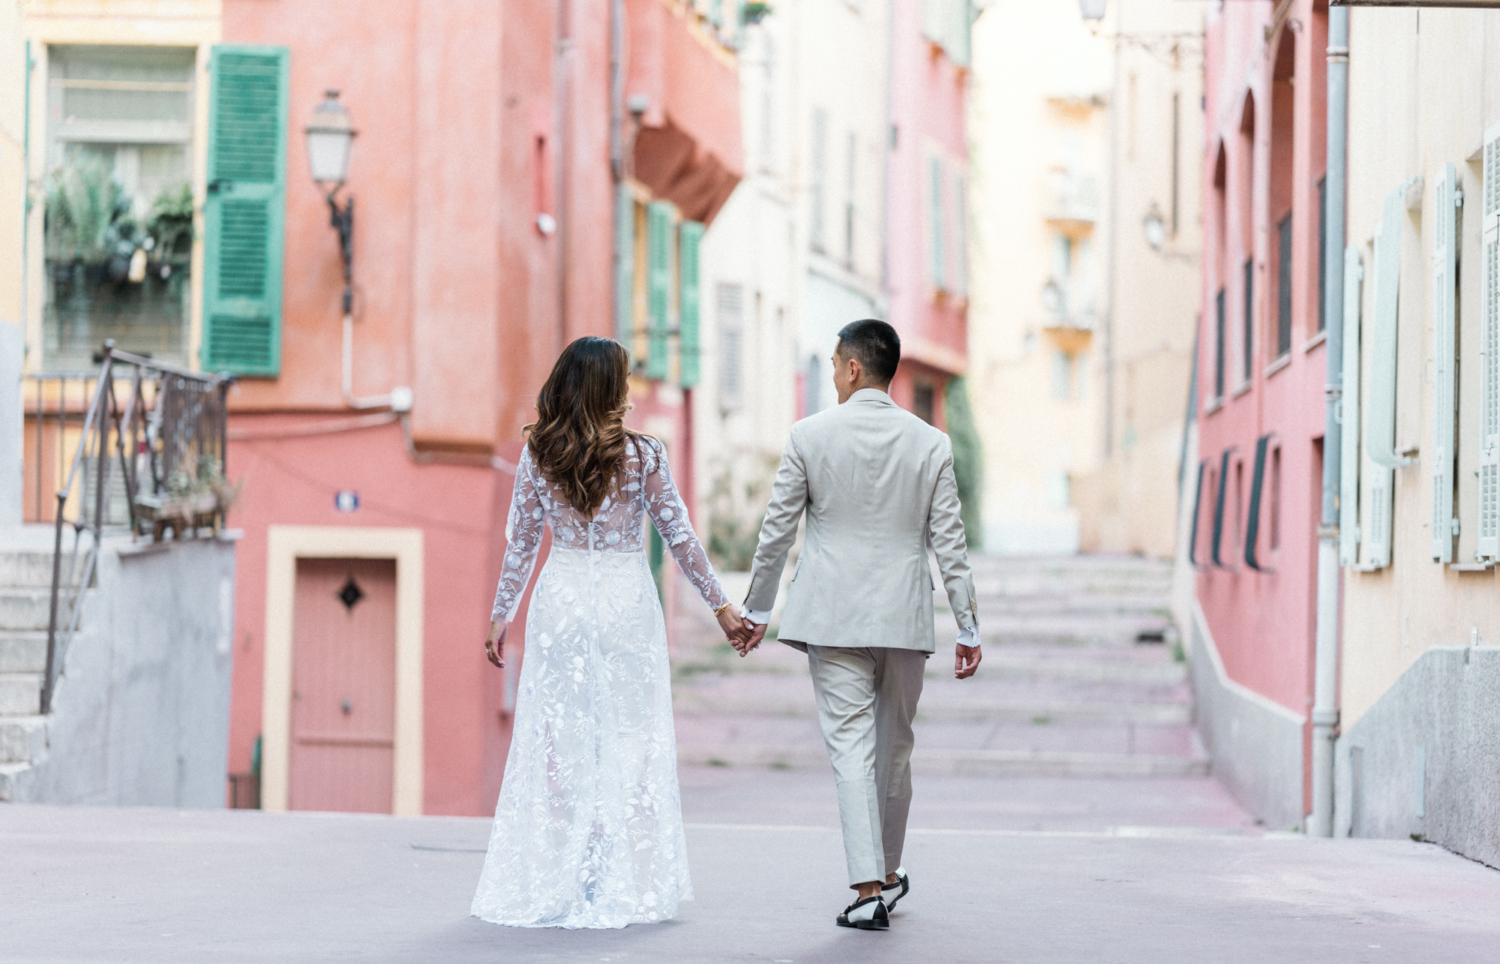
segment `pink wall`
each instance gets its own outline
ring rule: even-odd
[[[964,372],[967,353],[966,301],[935,292],[928,276],[928,151],[935,151],[964,171],[968,154],[964,111],[969,73],[936,48],[921,31],[921,0],[896,0],[892,5],[893,24],[891,114],[898,133],[895,149],[890,153],[886,234],[890,321],[902,336],[904,363],[892,387],[893,398],[910,409],[913,374],[928,376],[936,383],[938,424],[942,425],[942,386],[947,376]],[[958,240],[951,231],[947,243],[951,252]]]
[[[1198,596],[1229,677],[1305,717],[1312,688],[1316,532],[1319,520],[1325,352],[1318,334],[1318,181],[1324,173],[1326,7],[1314,12],[1312,0],[1295,0],[1282,30],[1295,40],[1295,74],[1285,115],[1273,122],[1273,69],[1282,32],[1264,39],[1272,4],[1228,4],[1207,31],[1204,181],[1206,255],[1200,347],[1200,455],[1215,471],[1226,448],[1232,450],[1224,516],[1221,568],[1210,562],[1215,492],[1205,483],[1200,503]],[[1263,573],[1246,566],[1243,551],[1257,438],[1270,432],[1281,449],[1280,497],[1271,499],[1269,466],[1256,548]],[[1276,360],[1277,290],[1275,219],[1292,210],[1292,349],[1284,362]],[[1253,348],[1248,388],[1242,384],[1243,261],[1254,256]],[[1225,398],[1214,400],[1215,296],[1222,283],[1227,295]],[[1228,165],[1223,206],[1215,189],[1215,162],[1222,148]],[[1254,143],[1241,135],[1246,98],[1254,97]],[[1280,548],[1270,547],[1273,501],[1277,504]],[[1280,176],[1273,192],[1272,170]]]
[[[534,398],[562,346],[578,336],[613,333],[612,215],[615,194],[609,155],[609,3],[605,0],[508,0],[501,4],[472,0],[224,0],[224,42],[286,46],[290,54],[282,372],[278,379],[244,379],[231,394],[230,476],[245,483],[230,523],[243,530],[236,609],[238,633],[231,730],[231,771],[246,771],[261,721],[267,529],[279,524],[421,527],[425,541],[425,811],[446,814],[492,813],[510,739],[501,674],[486,663],[482,647],[504,546],[504,527],[524,425],[534,419]],[[356,394],[382,394],[397,384],[415,389],[410,429],[422,462],[410,456],[397,424],[309,436],[286,431],[347,418],[340,391],[340,260],[327,209],[307,170],[303,129],[325,88],[338,88],[358,130],[347,188],[355,197]],[[713,157],[717,176],[732,189],[740,164],[737,75],[727,51],[713,51],[661,0],[629,0],[631,37],[655,36],[631,46],[633,79],[652,64],[667,64],[648,89],[655,105],[694,137],[699,159]],[[683,419],[673,464],[690,467],[689,403],[662,409]],[[359,491],[362,507],[355,513],[337,513],[332,499],[340,488]],[[556,217],[559,229],[548,236],[536,227],[540,212]],[[558,35],[568,36],[570,54],[555,57]],[[524,608],[511,651],[521,656]]]

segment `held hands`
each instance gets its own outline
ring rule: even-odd
[[[980,647],[970,647],[958,643],[955,652],[955,678],[964,679],[973,676],[977,669],[981,660],[981,654]]]
[[[492,664],[498,668],[505,668],[503,648],[508,632],[508,622],[502,621],[492,621],[485,645],[487,657]]]
[[[742,624],[742,637],[738,640],[731,639],[731,643],[742,658],[757,647],[766,635],[767,624],[756,624],[747,619],[740,618],[739,620]]]
[[[750,628],[752,624],[743,619],[738,608],[731,604],[716,613],[716,618],[727,641],[743,656],[749,650],[745,647],[751,635]]]

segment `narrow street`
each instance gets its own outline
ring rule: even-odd
[[[661,962],[1014,962],[1018,964],[1197,964],[1201,962],[1343,962],[1492,961],[1500,934],[1500,873],[1431,845],[1401,840],[1321,840],[1258,827],[1213,778],[1191,728],[1192,701],[1163,611],[1167,571],[1157,563],[1104,558],[1035,562],[976,559],[986,660],[972,682],[949,679],[946,660],[932,661],[918,737],[916,789],[906,861],[914,886],[886,934],[836,929],[831,920],[845,898],[838,816],[801,655],[775,644],[743,661],[685,621],[676,666],[684,809],[697,899],[666,925],[605,931],[506,930],[467,917],[491,825],[487,819],[12,805],[0,809],[0,959],[17,964],[68,962],[558,961]],[[684,621],[702,609],[695,597],[682,596]],[[946,639],[951,615],[937,614]]]

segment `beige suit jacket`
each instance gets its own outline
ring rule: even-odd
[[[778,471],[753,563],[745,609],[763,612],[772,609],[788,552],[795,540],[799,517],[807,513],[806,535],[781,621],[779,637],[784,642],[843,647],[884,647],[933,652],[935,648],[932,584],[927,553],[929,537],[959,629],[974,629],[977,618],[949,437],[898,406],[884,391],[865,389],[854,393],[844,404],[795,423]]]

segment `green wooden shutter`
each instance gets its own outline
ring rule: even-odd
[[[700,250],[704,226],[699,222],[688,221],[681,224],[679,230],[679,327],[680,331],[679,346],[680,351],[679,380],[681,387],[687,389],[695,387],[700,382],[700,347],[701,313]]]
[[[1432,487],[1431,558],[1442,563],[1452,562],[1454,528],[1453,477],[1455,416],[1456,252],[1457,202],[1456,167],[1449,162],[1441,168],[1435,184],[1433,270],[1434,315],[1433,328],[1433,437],[1429,468]]]
[[[672,242],[671,207],[668,203],[657,201],[650,204],[647,211],[647,268],[649,329],[646,374],[649,379],[665,379],[669,370],[668,348]]]
[[[208,190],[205,205],[205,258],[201,362],[205,369],[230,371],[240,375],[277,376],[280,363],[283,238],[286,150],[288,52],[286,48],[216,45],[211,62],[210,107],[208,139]]]
[[[634,320],[635,262],[635,201],[630,188],[623,184],[618,188],[616,203],[616,236],[617,258],[615,268],[615,337],[629,351],[634,352],[635,325]]]
[[[1369,483],[1369,506],[1361,525],[1361,539],[1364,545],[1364,569],[1371,570],[1387,567],[1391,562],[1395,469],[1413,460],[1395,453],[1400,270],[1402,237],[1405,228],[1407,183],[1403,183],[1386,195],[1382,219],[1375,236],[1373,264],[1374,299],[1370,343],[1371,368],[1363,415],[1365,455],[1371,463],[1366,472]]]

